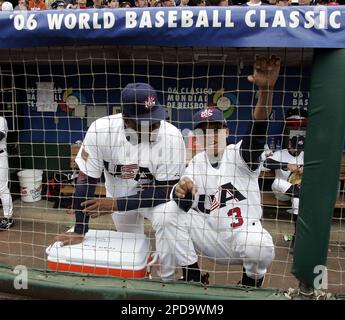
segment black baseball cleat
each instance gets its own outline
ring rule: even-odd
[[[242,280],[237,284],[238,286],[247,287],[258,288],[262,287],[264,280],[265,277],[263,277],[259,279],[255,279],[248,277],[244,269],[243,268]]]
[[[209,285],[209,274],[207,271],[205,274],[201,275],[201,283],[205,285]]]
[[[188,266],[182,267],[182,272],[183,274],[182,277],[178,280],[183,281],[192,282],[204,284],[204,285],[208,285],[209,283],[209,273],[201,274],[199,267],[197,263]]]
[[[209,274],[208,272],[204,274],[199,276],[200,277],[188,277],[188,279],[187,279],[183,276],[178,280],[182,281],[186,281],[191,282],[200,283],[204,285],[209,285]]]
[[[9,229],[13,226],[14,222],[15,221],[11,218],[2,218],[0,221],[0,231],[8,230]]]

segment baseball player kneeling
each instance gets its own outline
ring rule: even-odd
[[[232,264],[242,264],[244,269],[241,285],[261,287],[266,272],[274,257],[274,247],[271,235],[262,226],[260,220],[262,215],[261,196],[258,181],[261,166],[260,157],[264,149],[269,116],[272,108],[273,89],[280,71],[280,60],[274,56],[269,59],[258,58],[255,63],[254,74],[247,79],[259,87],[258,101],[253,113],[253,120],[248,130],[248,134],[238,143],[227,145],[226,141],[229,134],[226,121],[223,116],[223,112],[216,108],[210,108],[199,111],[194,116],[194,129],[199,132],[198,138],[202,140],[205,150],[196,155],[190,162],[183,176],[173,189],[171,195],[172,200],[165,205],[164,214],[160,214],[160,219],[154,219],[155,223],[165,224],[166,228],[160,228],[160,232],[156,233],[157,241],[165,246],[159,253],[164,255],[164,261],[171,261],[171,278],[177,266],[182,266],[183,280],[207,283],[207,275],[201,275],[198,264],[198,257],[197,253],[218,263],[227,265]]]
[[[158,100],[156,91],[149,84],[143,83],[129,83],[121,92],[123,113],[101,118],[94,121],[88,130],[82,146],[76,158],[80,171],[77,182],[73,203],[75,218],[74,232],[69,232],[58,235],[55,239],[65,245],[81,243],[89,228],[89,218],[96,218],[103,215],[111,214],[117,230],[121,232],[144,233],[144,218],[151,220],[156,232],[161,233],[161,225],[153,220],[160,215],[152,215],[157,211],[161,213],[173,187],[179,180],[185,168],[185,146],[181,132],[174,126],[166,121],[166,112]],[[97,182],[104,172],[107,198],[94,198]],[[171,261],[164,261],[164,255],[160,254],[162,246],[158,239],[156,243],[156,250],[160,257],[160,273],[162,280],[166,279],[164,266],[169,265]]]

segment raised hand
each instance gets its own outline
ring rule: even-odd
[[[257,57],[254,64],[254,71],[253,75],[248,76],[248,80],[258,86],[259,89],[262,90],[273,89],[279,75],[280,67],[280,58],[272,54],[271,58],[268,59],[264,57]]]

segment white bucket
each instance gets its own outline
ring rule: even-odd
[[[41,200],[41,196],[42,180],[43,171],[41,170],[24,170],[17,173],[19,180],[21,192],[21,198],[23,202],[35,202]]]

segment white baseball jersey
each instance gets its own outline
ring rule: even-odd
[[[241,142],[226,147],[222,156],[219,167],[213,168],[205,151],[200,153],[192,159],[187,168],[184,175],[193,180],[197,187],[197,192],[191,210],[185,212],[177,206],[174,200],[167,203],[164,210],[160,209],[165,215],[160,215],[166,226],[162,231],[165,235],[163,244],[168,248],[174,248],[164,255],[164,251],[160,253],[160,260],[168,259],[172,251],[176,256],[175,260],[171,258],[170,264],[174,267],[175,263],[180,266],[190,265],[198,261],[197,253],[221,264],[242,264],[248,276],[261,278],[266,272],[274,257],[274,247],[272,238],[259,221],[262,215],[261,196],[258,181],[261,165],[254,171],[250,170],[240,154]],[[166,267],[165,277],[173,277],[174,273]],[[172,225],[176,225],[176,229],[168,229]]]
[[[8,158],[6,148],[6,143],[8,130],[7,123],[6,119],[4,117],[0,117],[0,132],[4,132],[5,136],[4,138],[0,140],[0,150],[2,151],[0,155],[0,197],[2,204],[4,216],[10,218],[13,213],[13,206],[11,194],[8,187]]]
[[[226,147],[218,169],[213,168],[205,151],[198,154],[192,159],[187,168],[184,175],[192,179],[197,186],[198,190],[193,206],[198,212],[209,216],[208,220],[212,226],[212,229],[220,232],[238,228],[248,223],[247,219],[253,221],[260,219],[262,215],[261,200],[258,178],[260,171],[260,166],[256,171],[251,171],[240,155],[240,151],[241,141],[235,145],[233,144]]]
[[[76,161],[81,171],[93,178],[100,178],[104,170],[106,188],[108,197],[116,197],[130,196],[136,194],[140,186],[151,183],[155,180],[162,181],[175,180],[179,179],[183,172],[185,167],[185,145],[180,131],[174,126],[165,121],[161,121],[157,136],[154,142],[142,142],[138,144],[133,144],[127,140],[122,113],[110,116],[101,118],[93,122],[88,130],[85,138],[77,156]]]
[[[285,149],[274,152],[273,156],[269,157],[275,160],[281,162],[293,164],[300,166],[304,166],[304,151],[303,151],[296,157],[295,157],[288,152],[288,149]],[[276,171],[275,169],[275,175],[277,179],[279,179],[288,180],[289,176],[292,172],[288,170],[277,169]]]
[[[6,149],[6,137],[8,132],[8,128],[6,119],[4,117],[0,117],[0,132],[3,132],[6,136],[1,140],[0,141],[0,150]]]

